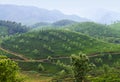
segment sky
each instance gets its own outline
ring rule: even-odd
[[[120,12],[120,0],[0,0],[0,4],[9,4],[22,5],[37,6],[35,7],[43,8],[51,10],[59,10],[66,14],[75,14],[83,17],[87,17],[88,16],[89,18],[90,13],[91,13],[98,9],[105,9],[113,11]]]

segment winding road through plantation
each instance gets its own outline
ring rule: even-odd
[[[1,47],[0,46],[0,50],[1,50],[7,53],[11,54],[20,58],[19,60],[17,59],[11,59],[15,61],[26,62],[41,62],[50,61],[47,59],[42,59],[36,60],[32,59],[32,60],[26,57],[22,54],[19,54],[8,50]],[[101,54],[109,54],[116,55],[120,54],[120,52],[104,52],[100,53],[101,52],[97,53],[89,54],[88,57],[95,57],[100,55]],[[62,59],[66,59],[71,57],[67,57],[63,56],[65,57],[56,57],[52,58],[53,60]],[[20,61],[20,59],[21,59],[21,60]]]

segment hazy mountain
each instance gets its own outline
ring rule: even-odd
[[[12,21],[21,22],[24,24],[30,24],[28,25],[33,24],[39,22],[53,22],[64,19],[68,19],[71,20],[71,19],[75,21],[83,22],[84,21],[88,21],[88,19],[84,18],[74,15],[66,15],[61,12],[57,10],[50,10],[52,11],[45,9],[39,8],[31,6],[25,6],[9,5],[0,5],[0,12],[1,10],[0,15],[0,20],[8,20]]]
[[[91,13],[91,15],[90,19],[95,21],[96,22],[106,24],[110,24],[114,22],[115,21],[116,21],[120,20],[120,13],[118,12],[108,10],[104,9],[98,9],[94,11]]]

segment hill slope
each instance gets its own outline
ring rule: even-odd
[[[120,37],[120,31],[114,29],[109,27],[108,25],[99,24],[92,22],[84,22],[82,23],[76,24],[69,26],[68,26],[62,29],[72,30],[71,31],[79,32],[83,33],[92,37],[99,38],[104,40],[108,39],[107,40],[111,42],[111,40],[113,40]]]
[[[53,28],[57,28],[60,27],[60,28],[64,26],[73,25],[71,24],[79,23],[75,21],[69,20],[65,19],[67,20],[63,19],[65,20],[61,20],[51,23],[43,22],[37,23],[31,26],[32,29],[36,28],[34,29],[40,28],[44,29],[45,27],[47,30],[47,26],[49,29],[49,27]]]
[[[119,30],[120,32],[120,22],[115,22],[117,23],[114,23],[110,25],[109,25],[112,29]]]
[[[3,43],[1,44],[3,48],[22,54],[24,54],[26,57],[36,59],[49,57],[47,56],[70,56],[71,54],[78,53],[81,51],[85,53],[91,53],[107,51],[113,51],[117,48],[113,48],[116,47],[111,44],[106,43],[98,41],[85,35],[74,32],[59,30],[42,30],[40,31],[34,32],[30,32],[25,34],[21,34],[13,36],[3,41]]]
[[[59,20],[61,21],[57,21],[52,24],[54,26],[60,26],[58,27],[70,25],[77,23],[76,21],[68,20]]]

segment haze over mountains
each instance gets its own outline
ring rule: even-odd
[[[91,16],[92,17],[88,18],[96,22],[104,24],[110,24],[116,21],[119,21],[120,19],[120,13],[118,12],[105,9],[98,9],[94,10],[92,13],[91,11]]]
[[[100,9],[94,10],[90,12],[88,10],[89,14],[90,17],[86,18],[88,17],[83,18],[85,17],[81,17],[76,15],[68,15],[64,14],[58,10],[49,10],[45,9],[32,6],[22,6],[14,5],[10,5],[6,4],[8,5],[0,5],[0,11],[3,11],[1,12],[0,13],[0,20],[8,20],[13,21],[20,22],[27,25],[31,25],[39,22],[47,22],[52,23],[57,21],[66,19],[75,21],[79,22],[92,21],[104,24],[110,24],[114,22],[115,21],[116,21],[120,20],[120,13],[116,12],[103,9]]]
[[[39,8],[31,6],[24,6],[8,5],[0,5],[0,11],[2,11],[0,14],[0,20],[7,20],[21,22],[24,24],[33,24],[39,22],[53,22],[64,19],[67,19],[81,22],[86,21],[88,21],[88,19],[84,18],[74,15],[66,15],[61,12],[57,10],[50,10],[52,11],[45,9]]]

